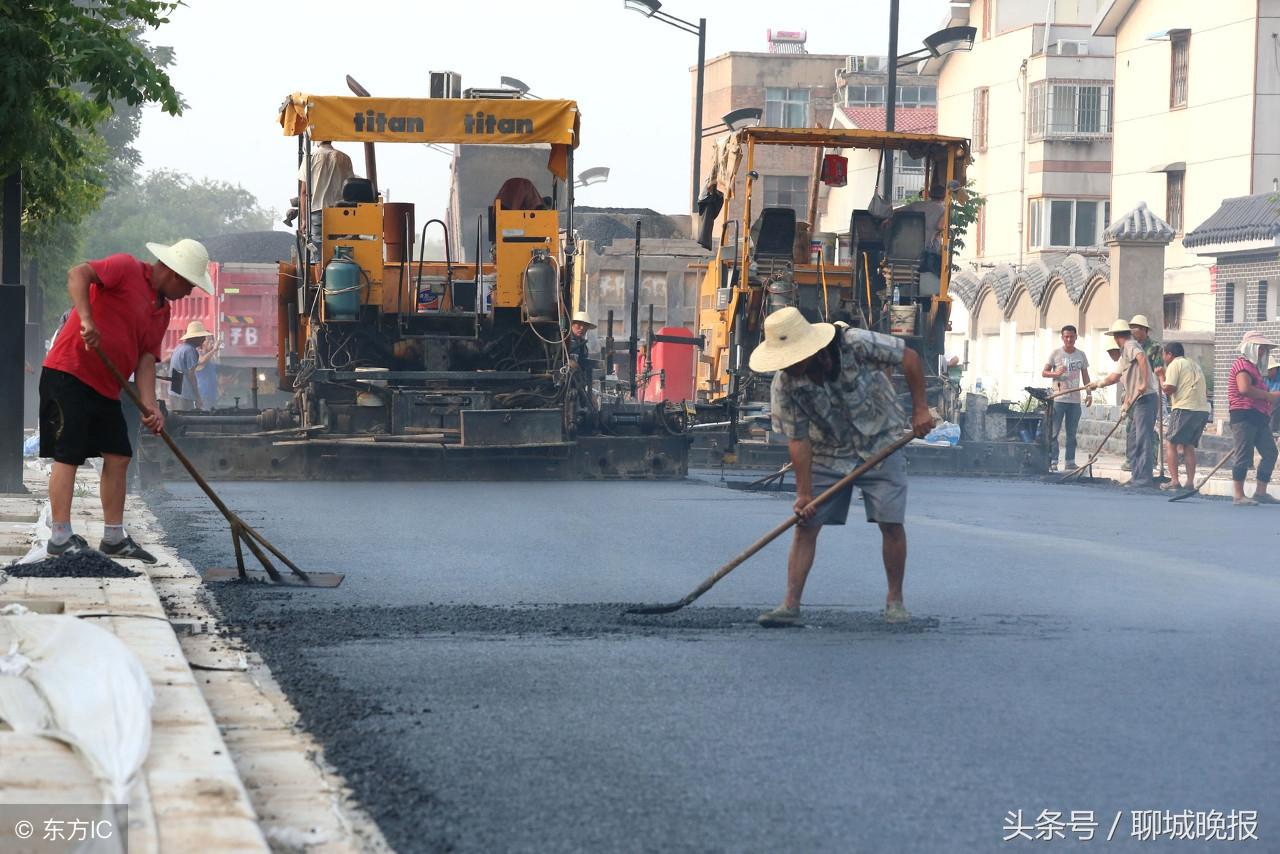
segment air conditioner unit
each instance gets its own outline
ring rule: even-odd
[[[854,56],[847,56],[844,65],[844,74],[851,74],[859,70],[856,68],[858,57]]]
[[[1084,56],[1089,54],[1089,44],[1087,41],[1067,40],[1059,39],[1056,43],[1056,47],[1055,54],[1062,56]]]

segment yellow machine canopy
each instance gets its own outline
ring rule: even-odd
[[[484,144],[552,144],[552,153],[548,167],[558,178],[568,180],[568,152],[580,144],[580,123],[576,102],[564,100],[378,98],[350,96],[321,96],[293,93],[281,105],[278,118],[285,135],[293,136],[309,131],[312,138],[331,141]]]

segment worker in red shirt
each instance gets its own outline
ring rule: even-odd
[[[155,557],[135,543],[123,527],[127,469],[132,453],[120,400],[122,388],[92,348],[97,346],[123,374],[135,373],[138,392],[144,405],[141,422],[155,433],[163,429],[163,416],[155,400],[155,368],[170,317],[170,302],[188,296],[195,286],[212,295],[208,251],[197,241],[184,238],[171,246],[148,242],[147,247],[159,262],[145,263],[124,253],[77,265],[69,271],[67,287],[73,307],[45,359],[39,387],[40,456],[54,459],[49,483],[52,535],[46,549],[51,557],[88,549],[86,540],[72,531],[70,515],[76,472],[89,456],[103,458],[100,487],[105,529],[99,550],[108,556],[156,563]]]

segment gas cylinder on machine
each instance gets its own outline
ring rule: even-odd
[[[548,252],[542,248],[534,251],[524,272],[524,299],[526,313],[531,321],[556,321],[558,317],[558,271]]]
[[[323,276],[324,310],[326,322],[349,322],[358,320],[360,305],[360,283],[362,272],[358,264],[353,260],[351,247],[339,246],[334,249],[333,257],[325,268]]]

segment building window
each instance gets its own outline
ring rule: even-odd
[[[1190,32],[1186,30],[1170,32],[1171,54],[1170,93],[1170,109],[1185,108],[1188,102],[1189,80],[1189,40]]]
[[[984,0],[983,5],[982,25],[981,38],[984,40],[988,39],[993,35],[995,18],[995,8],[996,0]]]
[[[1164,330],[1181,330],[1185,294],[1170,294],[1163,297]]]
[[[897,104],[902,106],[909,107],[927,106],[936,104],[936,86],[897,86]]]
[[[1030,217],[1030,247],[1047,249],[1070,248],[1085,248],[1101,245],[1106,217],[1106,202],[1090,200],[1058,199],[1038,199],[1031,202]]]
[[[1235,283],[1231,282],[1225,284],[1224,322],[1229,324],[1239,322],[1245,322],[1247,318],[1246,305],[1247,287],[1237,287]]]
[[[845,106],[885,106],[885,85],[858,85],[848,85],[845,90]]]
[[[1167,183],[1166,208],[1166,218],[1168,223],[1178,235],[1183,233],[1183,216],[1184,204],[1185,172],[1177,171],[1166,172]]]
[[[795,210],[798,220],[804,220],[807,216],[808,179],[804,176],[771,176],[767,175],[763,177],[764,191],[764,207],[789,207]]]
[[[979,257],[985,256],[986,241],[985,206],[980,206],[977,211],[975,224],[976,228],[975,243],[975,254]]]
[[[1085,137],[1092,138],[1109,136],[1112,131],[1112,103],[1114,92],[1113,86],[1102,81],[1092,82],[1065,82],[1041,81],[1031,87],[1029,133],[1032,139]]]
[[[895,169],[894,176],[895,190],[894,199],[903,200],[923,195],[924,187],[925,163],[923,158],[913,158],[903,151],[896,151],[894,155]]]
[[[802,88],[765,87],[765,125],[771,127],[794,128],[806,128],[810,126],[809,114],[810,90]]]
[[[1258,300],[1257,313],[1256,317],[1259,322],[1266,322],[1270,317],[1273,312],[1269,309],[1269,286],[1267,281],[1263,280],[1258,282]]]
[[[1280,281],[1271,282],[1265,289],[1267,292],[1267,315],[1266,320],[1271,321],[1280,321]]]
[[[972,139],[974,151],[985,152],[988,147],[989,90],[986,86],[974,90],[973,127]]]

